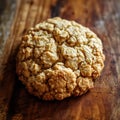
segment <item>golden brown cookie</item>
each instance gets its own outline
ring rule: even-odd
[[[100,74],[104,66],[105,57],[103,53],[103,48],[101,40],[92,31],[85,27],[73,21],[69,21],[58,17],[55,17],[38,24],[33,28],[31,28],[25,36],[23,36],[21,44],[17,55],[16,64],[16,70],[19,78],[27,88],[30,93],[35,95],[42,99],[47,100],[55,100],[53,99],[61,100],[67,97],[72,96],[78,96],[83,94],[93,86],[93,80],[100,76]]]

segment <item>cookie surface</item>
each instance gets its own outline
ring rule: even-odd
[[[35,27],[30,29],[27,34],[23,36],[21,44],[17,55],[16,64],[16,71],[20,79],[27,88],[30,93],[42,99],[47,100],[55,100],[53,99],[61,100],[68,97],[73,96],[79,96],[83,94],[88,90],[93,87],[93,80],[100,76],[100,74],[104,66],[105,57],[103,53],[103,48],[101,40],[92,31],[85,27],[73,21],[70,21],[56,17],[54,18],[48,19],[45,21],[36,25]]]

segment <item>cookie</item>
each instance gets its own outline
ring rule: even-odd
[[[70,21],[56,17],[48,19],[47,20],[36,25],[35,27],[28,30],[27,34],[22,37],[22,41],[16,58],[16,71],[20,80],[21,80],[26,87],[29,92],[34,95],[44,100],[61,100],[68,97],[73,96],[79,96],[85,93],[94,86],[94,79],[99,77],[104,66],[105,57],[103,53],[103,48],[101,40],[97,36],[97,35],[87,28],[79,24],[74,21]]]

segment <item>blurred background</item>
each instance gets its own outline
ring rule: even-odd
[[[16,8],[16,4],[17,0],[0,0],[0,54],[2,54],[1,51],[2,53],[3,46],[8,37],[8,36],[10,33],[10,27],[12,23],[13,18],[15,13]]]

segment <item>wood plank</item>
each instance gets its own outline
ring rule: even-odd
[[[7,85],[11,83],[7,81],[4,81],[5,75],[7,75],[10,73],[10,71],[8,70],[6,71],[9,71],[8,74],[6,74],[5,69],[6,69],[6,66],[2,64],[2,62],[4,59],[2,55],[3,55],[3,52],[5,44],[9,35],[10,35],[11,25],[13,21],[14,16],[16,7],[16,1],[14,0],[1,0],[0,3],[0,120],[4,120],[6,119],[6,115],[7,115],[9,100],[7,99],[10,98],[11,95],[8,92],[7,90],[6,92],[6,88],[8,88],[8,91],[10,88],[11,87]]]
[[[71,0],[19,0],[17,5],[17,9],[13,24],[11,28],[11,33],[8,39],[4,48],[3,55],[1,60],[0,69],[4,72],[0,72],[1,83],[0,86],[0,100],[1,108],[4,108],[2,113],[6,113],[8,110],[7,116],[5,115],[8,120],[16,120],[14,119],[23,120],[83,120],[120,120],[120,92],[119,94],[120,86],[120,46],[119,48],[120,42],[120,0],[99,0],[101,1],[95,0],[75,0],[77,1]],[[106,56],[105,67],[100,78],[95,82],[95,88],[91,89],[91,91],[84,95],[80,97],[72,98],[68,98],[62,101],[42,101],[31,95],[27,92],[25,88],[22,84],[18,79],[15,73],[15,56],[19,45],[21,40],[21,36],[25,33],[28,28],[33,26],[37,23],[43,21],[49,17],[53,17],[55,16],[60,16],[69,20],[74,20],[92,29],[102,39],[104,47],[104,52]]]

